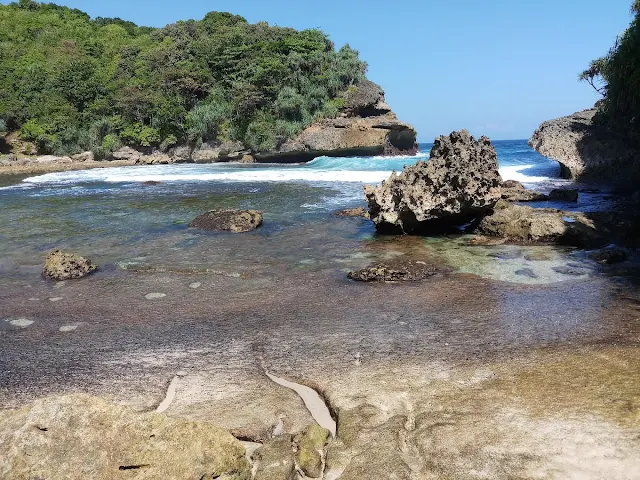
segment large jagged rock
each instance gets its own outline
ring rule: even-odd
[[[46,479],[55,480],[118,479],[202,479],[251,480],[251,467],[245,456],[245,449],[233,436],[221,428],[211,424],[191,422],[154,413],[137,413],[127,407],[115,405],[101,399],[82,395],[70,395],[39,400],[26,408],[0,415],[0,478],[5,480]]]
[[[379,231],[387,233],[399,233],[418,234],[431,232],[455,225],[460,225],[488,213],[500,198],[502,181],[499,172],[496,152],[489,139],[485,137],[475,140],[465,129],[436,139],[428,162],[420,161],[416,165],[407,167],[399,174],[395,173],[379,187],[365,187],[365,195],[368,201],[370,217]]]
[[[640,162],[637,162],[638,150],[631,147],[628,141],[621,137],[617,131],[611,131],[594,122],[598,110],[593,108],[542,123],[529,140],[529,145],[541,154],[559,162],[563,178],[603,181],[620,184],[632,183],[640,177]]]
[[[254,155],[258,162],[302,162],[311,160],[319,156],[358,156],[412,154],[417,153],[416,132],[412,126],[398,120],[385,100],[384,93],[381,87],[370,81],[365,81],[345,93],[345,107],[337,119],[323,119],[315,122],[297,136],[285,142],[272,152],[264,152]]]
[[[263,217],[261,212],[253,210],[213,210],[197,217],[189,226],[210,231],[227,231],[237,233],[247,232],[255,229],[261,226],[263,222]]]
[[[89,260],[75,254],[63,252],[59,249],[55,249],[46,256],[43,272],[43,276],[48,279],[60,281],[72,279],[77,279],[82,278],[90,274],[96,270],[97,266],[93,265]]]
[[[600,246],[606,243],[607,232],[599,231],[593,220],[581,213],[576,213],[553,209],[536,209],[528,206],[514,205],[501,199],[496,205],[493,214],[485,217],[480,221],[476,233],[486,236],[503,238],[510,241],[527,243],[540,242],[556,243],[584,248],[590,248]]]

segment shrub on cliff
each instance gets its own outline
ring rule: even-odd
[[[608,124],[631,139],[640,142],[640,0],[635,0],[631,7],[634,18],[630,26],[618,39],[607,55],[592,62],[588,69],[581,74],[580,78],[588,82],[604,96],[603,101],[599,103],[601,112],[596,120]]]
[[[0,116],[45,152],[69,153],[87,148],[103,155],[119,142],[137,146],[158,147],[183,142],[238,140],[260,149],[267,149],[298,132],[316,118],[336,115],[344,92],[365,79],[366,65],[349,45],[337,50],[325,34],[318,30],[297,31],[289,28],[273,27],[264,22],[249,24],[243,17],[213,11],[199,21],[183,21],[158,29],[142,27],[120,19],[92,18],[80,10],[26,0],[0,6]]]

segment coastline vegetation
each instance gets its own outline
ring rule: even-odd
[[[365,78],[367,66],[348,44],[337,50],[326,34],[316,29],[300,31],[268,25],[265,21],[250,25],[244,18],[227,13],[210,12],[200,21],[188,20],[158,28],[142,27],[118,18],[92,18],[81,10],[27,0],[0,6],[0,130],[19,131],[22,138],[35,143],[39,152],[66,155],[90,149],[101,159],[123,145],[166,150],[177,144],[237,140],[256,151],[269,151],[298,133],[315,119],[336,116],[345,103],[344,94]]]
[[[630,26],[616,41],[614,45],[606,55],[591,62],[590,67],[580,74],[579,78],[589,83],[604,98],[598,103],[599,113],[596,118],[597,122],[607,126],[639,144],[640,134],[640,0],[634,0],[631,10],[634,17]]]

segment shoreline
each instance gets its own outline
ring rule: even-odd
[[[68,171],[83,170],[102,168],[129,166],[136,166],[135,161],[129,160],[104,160],[102,161],[92,161],[65,163],[31,163],[23,165],[0,166],[0,178],[23,175],[40,174],[52,173]]]

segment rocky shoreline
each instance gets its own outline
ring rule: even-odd
[[[375,83],[365,80],[345,96],[345,105],[336,118],[317,120],[296,136],[279,144],[275,150],[266,152],[253,152],[239,141],[205,142],[199,145],[185,145],[173,147],[165,151],[152,148],[135,148],[128,146],[121,147],[104,160],[95,159],[93,152],[84,152],[69,156],[42,155],[38,156],[16,153],[0,156],[0,174],[42,173],[90,168],[137,165],[158,165],[182,163],[208,163],[225,162],[260,163],[304,163],[320,156],[345,157],[383,155],[412,155],[418,151],[415,128],[399,120],[386,102],[383,90]],[[35,145],[24,146],[24,142],[14,139],[14,143],[22,152],[35,150]]]

